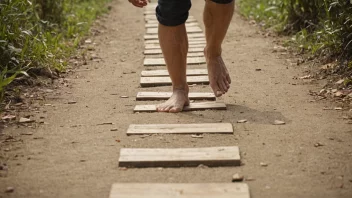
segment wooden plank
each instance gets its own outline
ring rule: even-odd
[[[157,18],[155,14],[155,11],[154,13],[145,15],[144,18],[147,20],[157,20]],[[196,18],[194,16],[190,16],[189,15],[188,20],[193,20]]]
[[[201,28],[199,27],[187,27],[186,29],[187,33],[201,33],[203,32]],[[147,28],[146,33],[147,34],[158,34],[158,28]]]
[[[133,135],[154,134],[202,134],[206,133],[213,134],[213,133],[220,134],[233,134],[233,127],[231,123],[203,123],[201,124],[150,124],[140,125],[134,124],[130,125],[127,131],[127,135]]]
[[[204,38],[189,38],[188,41],[189,42],[204,41],[206,41],[206,39]],[[159,44],[159,40],[147,40],[143,43],[148,44]]]
[[[248,185],[244,183],[195,183],[191,184],[179,183],[167,183],[169,184],[161,183],[116,183],[112,185],[112,186],[109,198],[250,198],[250,194]]]
[[[169,149],[154,148],[150,149],[150,148],[145,149],[141,148],[120,148],[119,166],[122,167],[196,167],[201,164],[212,167],[225,166],[240,166],[240,156],[239,149],[236,145],[231,147],[217,147],[195,148],[167,148]]]
[[[191,45],[206,44],[206,40],[204,39],[205,40],[193,41],[192,40],[187,42],[189,43],[187,44]],[[145,42],[145,44],[154,45],[159,45],[159,41],[157,40],[149,40],[149,42]],[[152,41],[154,42],[151,42]]]
[[[159,23],[157,19],[145,19],[146,23],[152,24],[153,23],[157,23],[158,24]],[[188,20],[184,23],[188,24],[186,23],[193,23],[198,21],[195,19],[187,19]]]
[[[172,85],[172,82],[170,77],[141,77],[140,82],[141,87],[148,87],[159,86],[163,86]],[[187,76],[187,80],[188,84],[209,84],[208,76]]]
[[[197,33],[193,34],[188,34],[188,38],[205,38],[205,35],[202,33]],[[145,35],[144,38],[145,40],[149,40],[158,39],[158,35]]]
[[[145,49],[161,49],[160,45],[158,44],[146,44],[145,47]],[[205,44],[193,44],[189,45],[189,48],[201,48],[205,49],[203,48],[207,45]]]
[[[151,55],[162,54],[162,50],[160,49],[146,49],[144,52],[145,55]],[[188,49],[189,53],[196,53],[200,52],[203,53],[204,49],[204,47],[192,48],[194,47]]]
[[[167,70],[150,70],[148,71],[142,71],[141,74],[142,77],[148,77],[165,76],[169,76],[169,74]],[[195,76],[208,75],[208,70],[206,69],[187,69],[186,71],[186,75],[189,76]]]
[[[164,58],[145,58],[144,61],[144,66],[162,66],[166,65]],[[187,64],[190,65],[197,64],[201,64],[206,63],[206,61],[204,57],[193,57],[191,58],[187,58]]]
[[[170,98],[172,94],[172,92],[138,92],[137,95],[136,99],[137,101],[146,100],[166,100]],[[190,93],[189,94],[189,99],[192,100],[216,100],[216,98],[214,94],[212,93],[204,93],[192,92]]]
[[[157,28],[159,24],[157,23],[146,23],[145,26],[147,28]],[[199,28],[199,24],[196,22],[189,22],[191,23],[186,23],[186,27],[194,27],[198,26]]]
[[[226,104],[222,103],[214,102],[204,102],[200,103],[191,103],[189,106],[185,106],[183,110],[184,111],[188,111],[207,110],[226,110]],[[134,112],[156,112],[156,105],[136,105]]]

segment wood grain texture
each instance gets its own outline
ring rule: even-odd
[[[207,110],[225,110],[227,109],[226,104],[218,102],[204,102],[200,103],[192,103],[188,106],[185,106],[183,110],[184,111],[188,111]],[[156,112],[156,105],[136,105],[134,109],[134,112]]]
[[[173,84],[170,77],[141,77],[140,79],[140,83],[141,87],[146,87],[161,86],[165,86]],[[187,76],[187,80],[188,84],[209,84],[209,81],[208,76]]]
[[[187,33],[199,33],[203,32],[201,28],[196,26],[192,27],[187,27],[186,29]],[[158,28],[147,28],[146,33],[147,34],[158,34]]]
[[[205,35],[202,33],[197,33],[193,34],[188,34],[188,38],[205,38]],[[152,34],[154,35],[145,35],[144,38],[145,40],[149,40],[158,39],[158,35],[156,34]]]
[[[159,48],[155,49],[146,49],[144,52],[145,55],[153,55],[162,54],[162,50]],[[204,49],[204,47],[200,47],[196,48],[192,47],[194,48],[189,48],[188,53],[188,57],[189,55],[189,54],[194,53],[203,53]]]
[[[170,98],[172,94],[172,92],[138,92],[136,98],[137,101],[148,100],[166,100]],[[192,100],[216,100],[214,93],[204,93],[192,92],[190,93],[189,94],[189,99]]]
[[[233,134],[233,127],[231,123],[204,123],[200,124],[143,124],[134,124],[130,125],[127,131],[127,135],[133,135],[154,134],[202,134],[207,133],[214,134],[212,133],[221,134]]]
[[[210,167],[231,166],[239,166],[241,161],[239,149],[236,145],[231,147],[218,147],[196,148],[165,148],[167,149],[159,148],[120,148],[119,167],[196,167],[202,164]]]
[[[248,185],[244,183],[195,183],[191,184],[179,183],[170,183],[166,184],[156,183],[117,183],[112,185],[112,186],[109,198],[250,198],[250,194]]]
[[[165,66],[166,64],[163,58],[145,58],[144,61],[144,66]],[[204,57],[190,57],[192,58],[187,58],[187,64],[190,65],[197,64],[201,64],[206,63],[206,61]]]
[[[169,76],[169,74],[167,70],[150,70],[148,71],[142,71],[141,74],[142,77],[150,77],[165,76]],[[208,75],[208,70],[206,69],[187,69],[186,71],[186,75],[189,76],[197,76]]]

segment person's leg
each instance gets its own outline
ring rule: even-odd
[[[158,32],[159,36],[159,41],[167,67],[170,77],[172,81],[173,91],[171,98],[164,103],[157,106],[157,110],[161,112],[179,112],[183,110],[183,107],[189,105],[189,100],[188,96],[189,90],[186,77],[186,71],[188,47],[188,42],[185,23],[188,17],[188,12],[191,6],[190,0],[158,0],[157,17],[159,21],[159,28]]]
[[[206,57],[208,69],[210,85],[214,92],[217,97],[221,96],[221,95],[226,93],[230,87],[231,80],[227,69],[223,61],[221,56],[222,50],[221,46],[225,36],[233,15],[234,11],[234,0],[206,0],[204,11],[203,20],[204,20],[206,37],[207,44],[204,51]]]

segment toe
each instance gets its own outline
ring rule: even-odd
[[[225,94],[227,90],[227,86],[226,86],[224,81],[222,80],[221,79],[218,83],[219,86],[221,91],[224,93],[222,94]]]
[[[169,112],[172,113],[177,113],[182,111],[182,109],[178,107],[174,107],[170,109]]]
[[[220,97],[223,93],[222,92],[217,84],[211,84],[211,87],[216,97]]]

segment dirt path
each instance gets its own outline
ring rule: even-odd
[[[131,111],[136,104],[146,104],[154,102],[135,102],[135,96],[138,91],[169,91],[169,87],[147,88],[139,88],[139,73],[145,69],[143,65],[143,36],[145,32],[142,9],[133,9],[127,1],[117,0],[113,5],[111,13],[102,23],[107,29],[101,28],[104,32],[92,40],[97,43],[95,53],[103,59],[99,62],[89,62],[88,66],[83,66],[67,80],[71,86],[57,89],[52,93],[48,94],[46,102],[54,106],[41,106],[35,117],[45,116],[46,124],[35,129],[24,127],[6,129],[4,134],[19,134],[25,132],[33,132],[33,136],[21,136],[23,142],[7,143],[1,152],[8,160],[9,171],[6,177],[0,177],[0,197],[24,197],[28,198],[51,197],[108,197],[111,185],[116,182],[193,182],[231,182],[231,177],[236,172],[255,179],[248,182],[253,197],[264,198],[314,197],[319,198],[352,197],[352,132],[351,125],[347,125],[339,111],[324,111],[323,107],[335,107],[330,104],[310,101],[314,99],[308,95],[308,89],[317,89],[314,85],[292,78],[304,75],[303,71],[290,65],[279,53],[271,53],[274,46],[273,40],[257,33],[258,29],[250,25],[236,13],[224,45],[224,58],[229,67],[233,84],[229,93],[221,99],[228,105],[228,111],[206,111],[175,114],[143,113],[135,114]],[[119,149],[125,147],[141,147],[146,148],[226,146],[238,145],[242,151],[243,166],[234,168],[179,168],[161,169],[157,168],[124,170],[117,167]],[[201,139],[195,139],[188,135],[160,135],[143,138],[124,135],[129,124],[176,123],[206,123],[219,121],[234,123],[235,136],[221,135],[206,135]],[[203,1],[193,1],[192,15],[201,23]],[[211,91],[208,86],[194,86],[191,91]],[[272,126],[273,120],[284,120],[287,124],[283,126]],[[16,190],[10,194],[3,193],[7,186],[13,186]],[[248,124],[236,124],[237,120],[248,119]],[[66,103],[71,100],[77,101],[76,105]],[[98,125],[111,121],[114,125]],[[260,166],[261,162],[268,163],[267,167]],[[123,94],[130,98],[120,98]],[[115,127],[119,131],[110,131]],[[323,146],[315,147],[320,142]]]

